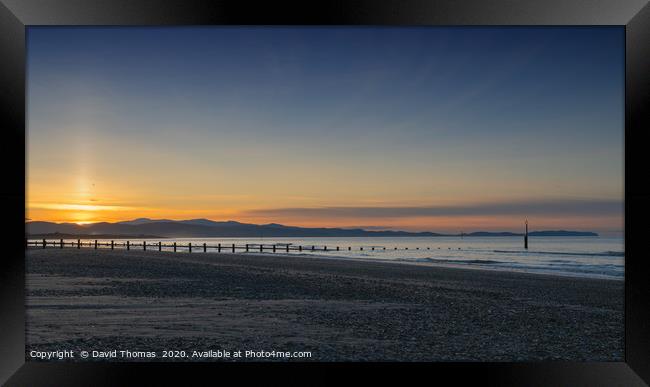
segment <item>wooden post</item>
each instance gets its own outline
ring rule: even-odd
[[[528,222],[526,218],[525,222],[525,226],[524,243],[524,247],[527,251],[528,247]]]
[[[272,248],[273,252],[274,254],[276,251],[276,246],[274,243]]]
[[[45,249],[46,247],[46,241],[44,238],[42,241],[42,248]]]
[[[301,253],[302,249],[302,245],[299,245],[299,250]]]
[[[207,247],[205,241],[203,244],[203,249],[204,253],[207,252]]]
[[[339,246],[337,246],[336,249],[336,251],[339,251]]]
[[[348,249],[348,251],[351,251],[351,246],[349,246]]]
[[[232,246],[232,252],[235,253],[235,243],[233,243]]]
[[[146,251],[146,241],[143,241],[143,250]]]
[[[127,250],[130,250],[130,241],[127,240],[127,245],[126,243]]]
[[[327,246],[324,246],[324,251],[327,251]]]
[[[160,240],[158,243],[158,251],[161,251],[162,249],[162,243]]]
[[[248,252],[249,252],[249,244],[246,244],[245,247],[245,251]]]
[[[263,244],[260,244],[260,252],[263,252]]]
[[[173,245],[173,251],[176,252],[177,250],[177,242],[174,242]]]
[[[192,247],[191,242],[188,242],[188,252],[191,253],[192,251]]]
[[[114,240],[111,240],[111,245],[110,243],[111,247],[111,250],[114,250]]]
[[[78,239],[77,242],[77,248],[80,249],[81,243],[80,239]]]
[[[289,244],[287,244],[286,247],[286,251],[288,254],[289,250]]]
[[[63,243],[64,243],[62,238],[61,240],[60,238],[60,246],[61,250],[63,247]]]
[[[221,243],[218,243],[218,251],[220,254],[221,250]]]
[[[94,249],[97,249],[98,247],[98,242],[96,239],[94,242]]]

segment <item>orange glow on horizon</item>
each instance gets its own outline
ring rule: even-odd
[[[232,220],[244,223],[262,224],[275,223],[300,227],[357,228],[363,228],[371,230],[396,230],[416,232],[421,231],[448,233],[472,232],[481,230],[490,231],[517,231],[522,227],[523,217],[510,215],[496,216],[422,216],[377,218],[312,216],[286,216],[279,218],[264,216],[254,216],[248,213],[246,208],[234,210],[218,211],[202,209],[172,209],[118,205],[55,203],[36,202],[27,204],[27,218],[33,221],[45,221],[59,223],[74,223],[82,225],[100,222],[115,222],[131,220],[138,218],[181,220],[204,218],[216,221],[225,221]],[[622,216],[570,216],[560,217],[548,215],[534,217],[531,225],[535,230],[550,229],[603,230],[605,225],[623,225]]]

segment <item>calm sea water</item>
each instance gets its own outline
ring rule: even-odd
[[[286,244],[301,245],[306,247],[327,245],[328,249],[340,246],[341,251],[289,252],[293,255],[312,256],[325,256],[333,259],[348,258],[371,260],[386,260],[404,262],[416,262],[422,264],[457,266],[499,270],[517,271],[597,278],[624,279],[624,238],[594,237],[529,237],[529,250],[524,250],[522,237],[424,237],[377,237],[373,238],[183,238],[174,240],[184,244],[190,242],[196,247],[193,252],[202,253],[200,246],[205,242],[209,245],[252,244]],[[147,240],[147,244],[157,243],[159,240]],[[171,241],[162,239],[163,245]],[[186,250],[179,247],[178,251]],[[251,253],[260,254],[252,250]]]

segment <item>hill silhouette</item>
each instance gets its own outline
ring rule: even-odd
[[[460,234],[445,234],[430,232],[415,232],[384,230],[380,231],[373,231],[361,229],[326,228],[311,228],[288,226],[275,223],[261,225],[242,223],[235,221],[214,221],[206,219],[196,219],[176,221],[165,219],[156,220],[145,218],[139,218],[133,220],[113,223],[103,222],[81,225],[74,223],[58,223],[38,221],[26,222],[26,230],[28,235],[38,235],[63,234],[72,236],[79,235],[108,235],[139,236],[143,235],[180,238],[185,237],[197,238],[206,237],[422,237],[457,236]],[[538,231],[530,232],[529,236],[598,236],[598,234],[590,232],[570,231],[561,230],[557,231]],[[487,236],[519,236],[524,234],[505,232],[479,232],[463,234],[468,237]]]

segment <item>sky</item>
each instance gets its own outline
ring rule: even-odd
[[[617,27],[93,27],[27,27],[27,220],[82,223],[127,220],[141,217],[179,219],[202,218],[291,225],[448,232],[483,230],[520,230],[526,217],[534,229],[575,229],[617,234],[623,232],[624,28]]]

